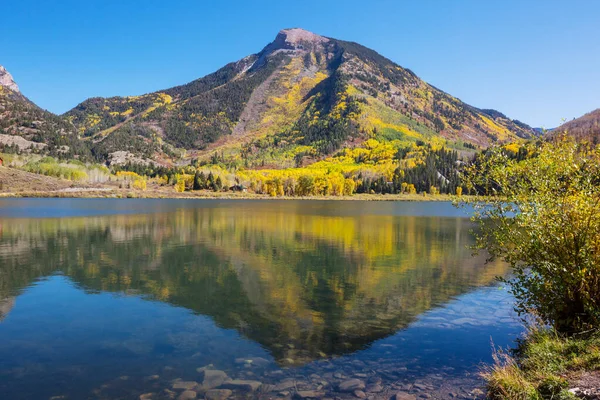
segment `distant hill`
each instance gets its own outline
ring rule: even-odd
[[[533,137],[536,133],[532,128],[497,111],[473,107],[419,79],[413,72],[398,65],[374,51],[358,44],[325,37],[300,29],[285,29],[261,51],[225,66],[212,74],[183,85],[140,96],[88,99],[65,114],[63,118],[73,124],[98,160],[108,160],[118,151],[128,151],[139,157],[168,164],[215,158],[247,167],[280,167],[309,163],[333,154],[344,147],[359,147],[367,139],[399,143],[441,140],[472,148],[485,147],[494,142]]]
[[[41,109],[24,96],[8,71],[0,65],[0,151],[5,150],[18,149],[45,153],[46,154],[61,155],[68,158],[79,157],[90,157],[89,147],[79,139],[76,129],[71,123],[60,117]]]
[[[558,134],[565,133],[570,136],[574,137],[579,140],[587,140],[596,143],[600,142],[600,109],[597,109],[580,117],[565,123],[558,128],[552,131],[551,135],[555,136]]]

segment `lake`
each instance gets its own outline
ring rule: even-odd
[[[509,268],[501,262],[486,263],[485,254],[472,256],[473,226],[465,210],[454,208],[450,203],[424,202],[299,201],[289,200],[7,199],[0,200],[0,399],[112,399],[231,398],[359,398],[388,399],[397,392],[436,398],[477,398],[482,383],[477,374],[483,362],[491,362],[491,340],[498,346],[510,346],[523,330],[512,309],[512,298],[494,279],[507,274]]]

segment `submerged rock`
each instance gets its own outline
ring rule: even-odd
[[[211,389],[213,390],[208,390],[205,394],[205,399],[208,400],[225,400],[229,398],[232,394],[232,391],[228,389]]]
[[[381,385],[377,383],[378,384],[374,384],[367,386],[366,391],[372,393],[379,393],[383,391],[384,389]]]
[[[241,390],[239,391],[253,392],[259,389],[262,383],[258,381],[244,380],[231,380],[224,383],[220,387],[224,389]]]
[[[202,383],[202,390],[208,390],[216,388],[222,385],[229,378],[227,374],[223,371],[219,370],[204,370],[204,377]]]
[[[187,390],[183,392],[178,396],[177,400],[189,400],[196,399],[197,395],[197,394],[195,391],[191,390]]]
[[[190,390],[196,388],[198,385],[198,383],[194,381],[177,381],[173,383],[172,388],[172,389],[179,390]]]
[[[278,391],[278,392],[287,390],[295,387],[296,386],[295,381],[293,378],[287,378],[283,380],[280,383],[275,386],[274,391]]]
[[[198,368],[195,370],[199,373],[202,373],[207,370],[211,370],[215,369],[213,364],[210,364],[203,367]]]
[[[263,367],[268,365],[272,363],[268,360],[264,358],[260,357],[252,357],[250,358],[237,358],[235,361],[236,364],[244,364],[254,366]]]
[[[299,391],[295,393],[295,397],[301,399],[319,399],[323,397],[324,396],[324,392],[317,391],[311,390],[305,390],[303,391]]]
[[[397,392],[392,398],[392,400],[416,400],[416,396],[415,395],[404,392]]]
[[[360,390],[365,389],[365,384],[362,380],[358,379],[351,379],[343,382],[339,384],[339,390],[343,392],[352,392],[356,390]]]

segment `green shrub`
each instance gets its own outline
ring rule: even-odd
[[[566,389],[568,389],[568,382],[563,378],[552,375],[545,378],[538,386],[537,390],[543,399],[556,399]]]
[[[512,158],[501,148],[492,148],[467,171],[466,179],[469,189],[488,195],[473,202],[477,211],[475,219],[479,221],[482,229],[477,242],[479,248],[486,248],[493,256],[504,259],[513,267],[513,278],[508,281],[517,303],[517,310],[523,314],[533,311],[558,331],[570,334],[600,327],[600,232],[600,146],[593,147],[564,138],[555,142],[549,142],[530,148],[528,156],[523,160]]]
[[[41,161],[28,163],[22,168],[27,171],[34,173],[77,181],[87,180],[88,176],[86,171],[80,167],[66,164],[59,164],[55,162],[42,162]]]

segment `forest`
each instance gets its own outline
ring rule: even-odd
[[[365,148],[343,149],[334,156],[307,166],[281,169],[254,169],[234,168],[223,163],[216,153],[211,162],[204,162],[177,168],[168,168],[151,164],[145,165],[131,163],[115,167],[113,171],[128,171],[142,179],[146,179],[161,186],[173,186],[177,192],[204,190],[218,192],[241,191],[273,196],[339,196],[356,194],[413,194],[426,193],[431,195],[442,194],[460,195],[464,192],[460,174],[467,162],[459,158],[458,152],[444,147],[436,148],[430,144],[420,143],[396,150],[391,145],[373,140],[368,140]]]

